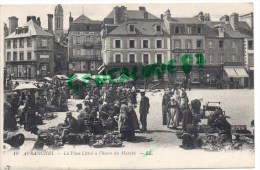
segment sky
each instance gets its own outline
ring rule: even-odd
[[[145,6],[147,11],[153,14],[158,17],[162,14],[168,9],[171,11],[172,17],[192,17],[202,11],[205,13],[210,13],[211,19],[214,20],[219,20],[220,17],[226,14],[229,15],[235,12],[241,15],[248,13],[253,12],[253,3],[225,3],[220,3],[181,3],[171,3],[153,4],[149,3],[145,4],[98,4],[61,4],[63,8],[64,18],[64,29],[67,30],[69,26],[69,17],[70,11],[74,20],[78,17],[84,13],[88,17],[93,20],[103,20],[111,11],[116,6],[125,6],[131,10],[138,10],[139,6]],[[56,4],[52,4],[48,5],[44,4],[31,5],[22,5],[1,5],[1,22],[6,22],[8,26],[8,17],[15,16],[19,18],[18,22],[18,26],[23,26],[26,22],[26,16],[33,15],[37,17],[40,17],[42,26],[43,28],[47,28],[47,14],[54,14],[54,11]]]

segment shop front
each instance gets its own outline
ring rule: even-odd
[[[223,78],[226,83],[228,87],[226,88],[234,88],[245,87],[245,79],[249,77],[244,67],[242,66],[224,66]]]

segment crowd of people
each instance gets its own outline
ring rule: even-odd
[[[142,126],[140,129],[137,116],[135,109],[137,105],[137,91],[134,85],[130,84],[121,84],[105,85],[89,88],[85,88],[81,93],[85,95],[83,102],[77,104],[78,117],[74,117],[72,112],[69,111],[67,104],[69,98],[76,98],[77,94],[73,92],[73,89],[70,89],[66,83],[61,82],[56,84],[44,83],[34,85],[39,88],[36,90],[31,90],[13,91],[12,94],[7,94],[5,99],[4,112],[5,117],[4,124],[4,130],[12,131],[18,129],[18,122],[20,126],[24,125],[24,130],[30,131],[32,126],[33,127],[42,123],[42,119],[47,112],[55,111],[62,112],[67,112],[67,117],[63,124],[64,128],[61,138],[65,141],[66,137],[69,133],[78,133],[87,131],[91,131],[95,133],[105,133],[105,131],[111,131],[116,130],[122,135],[122,139],[131,140],[135,140],[135,130],[147,131],[147,116],[150,106],[148,97],[146,97],[144,91],[140,92],[141,98],[139,110],[140,114],[140,121]],[[94,125],[100,122],[101,128]],[[21,107],[22,105],[22,109],[18,109]]]

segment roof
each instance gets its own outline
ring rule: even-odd
[[[72,22],[71,23],[69,27],[69,31],[100,31],[101,29],[101,27],[102,21],[92,20],[83,14],[83,15],[80,16]],[[88,25],[88,29],[87,27]]]
[[[109,33],[107,34],[110,35],[158,35],[158,34],[155,30],[155,27],[154,27],[157,23],[157,25],[161,25],[162,29],[162,34],[159,34],[160,35],[168,35],[167,30],[165,26],[164,22],[163,22],[159,20],[157,22],[155,21],[151,21],[145,20],[147,21],[139,20],[128,20],[128,21],[122,24]],[[131,33],[129,33],[128,29],[128,25],[130,24],[134,24],[135,26],[135,34]]]
[[[71,22],[72,23],[76,24],[74,23],[79,23],[94,24],[100,24],[101,22],[102,21],[92,20],[83,14],[82,15],[78,17],[78,18]]]
[[[200,24],[204,23],[197,18],[193,17],[194,18],[171,18],[171,22],[175,23],[175,22],[179,23],[178,22],[180,23],[187,24]]]
[[[217,30],[213,28],[217,25],[223,25],[224,29],[224,37],[229,38],[227,37],[240,38],[246,38],[251,37],[253,36],[253,32],[252,30],[245,21],[239,21],[238,24],[238,30],[235,31],[229,22],[213,21],[207,21],[209,22],[205,22],[205,24],[204,33],[206,37],[219,37],[218,34]]]
[[[126,10],[128,20],[129,19],[145,19],[144,16],[144,12],[147,12],[148,16],[148,19],[159,19],[159,18],[150,13],[145,10]],[[107,16],[106,18],[114,18],[114,10],[112,10]]]
[[[28,31],[25,33],[16,34],[15,30],[12,34],[11,34],[4,39],[18,38],[22,37],[39,36],[50,36],[48,37],[54,36],[48,32],[45,31],[32,20],[31,20],[29,21],[24,25],[23,26],[23,27],[21,28],[28,27]]]
[[[63,9],[61,5],[59,3],[55,8],[55,14],[63,14]]]

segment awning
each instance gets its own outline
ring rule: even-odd
[[[235,68],[236,74],[237,72],[238,77],[249,77],[244,68]]]
[[[228,76],[229,77],[239,78],[244,77],[248,77],[248,75],[245,70],[244,68],[229,67],[228,68],[224,68],[224,69]]]
[[[234,69],[235,68],[224,68],[225,72],[227,73],[228,77],[237,77],[237,75]]]

